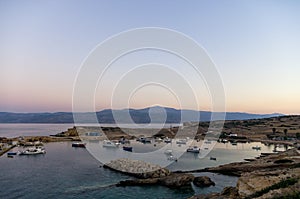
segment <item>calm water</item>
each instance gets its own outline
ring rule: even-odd
[[[5,154],[0,159],[0,198],[186,198],[195,194],[221,191],[226,186],[235,186],[237,181],[237,177],[231,177],[217,174],[205,173],[197,173],[194,175],[206,175],[210,177],[216,182],[216,186],[207,188],[201,188],[193,187],[189,189],[171,189],[159,186],[137,187],[116,187],[113,185],[121,180],[130,178],[128,176],[99,167],[100,163],[90,155],[86,149],[78,148],[72,148],[70,142],[44,144],[47,152],[45,155],[29,156],[17,156],[13,158],[7,158]],[[229,143],[223,144],[218,142],[208,156],[201,159],[190,153],[185,153],[177,162],[170,165],[168,169],[175,170],[182,170],[197,169],[232,162],[241,161],[245,158],[250,158],[258,156],[262,152],[272,152],[275,146],[266,146],[260,143],[255,143],[239,144],[235,147]],[[72,126],[72,124],[28,124],[6,125],[0,124],[0,136],[15,137],[15,136],[32,134],[30,135],[48,135],[63,131]],[[150,149],[155,147],[152,144],[146,145],[138,143],[134,143],[134,148],[145,148]],[[253,150],[251,146],[261,146],[263,150],[259,151]],[[217,157],[217,161],[213,161],[209,160],[209,156]],[[284,148],[277,148],[277,150],[284,150]],[[21,149],[15,148],[16,151]]]
[[[9,137],[9,138],[21,136],[45,136],[59,133],[68,129],[74,126],[73,124],[0,124],[0,137]]]
[[[65,131],[69,128],[71,128],[75,125],[71,123],[69,124],[18,124],[20,123],[14,124],[6,124],[0,123],[0,137],[7,137],[9,138],[21,136],[46,136],[56,134]],[[130,124],[120,124],[120,127],[127,128],[133,127],[138,128],[162,128],[162,124],[138,124],[134,126]],[[77,125],[84,126],[99,126],[99,124],[79,124]],[[117,125],[113,124],[101,124],[101,126],[111,127],[115,127]],[[165,127],[175,126],[179,126],[182,124],[165,124],[164,128]]]
[[[199,175],[209,175],[216,183],[215,187],[208,188],[174,189],[159,186],[137,187],[115,187],[114,184],[121,180],[128,179],[128,176],[99,167],[100,163],[88,153],[86,149],[78,148],[72,148],[71,143],[65,142],[60,143],[49,143],[45,145],[47,153],[44,155],[30,156],[17,156],[13,158],[7,158],[5,154],[0,159],[0,183],[1,189],[0,194],[0,198],[186,198],[197,193],[206,193],[210,192],[221,191],[224,186],[234,186],[238,178],[208,173],[208,174],[203,173]],[[16,147],[14,150],[18,150]]]

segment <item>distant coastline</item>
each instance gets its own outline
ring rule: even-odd
[[[108,109],[104,110],[94,113],[90,112],[82,113],[75,113],[76,117],[80,121],[76,121],[76,123],[104,123],[111,124],[120,123],[124,124],[128,123],[129,124],[133,122],[138,124],[161,123],[182,123],[187,122],[210,121],[213,113],[215,118],[220,119],[225,118],[225,120],[234,120],[257,119],[284,116],[284,115],[279,113],[265,114],[239,113],[241,112],[229,112],[225,113],[219,112],[199,111],[183,109],[184,110],[173,109],[175,108],[160,107],[156,106],[154,107],[149,107],[142,109],[128,109],[116,110]],[[69,123],[74,123],[73,112],[40,113],[22,113],[0,112],[0,123],[50,123],[54,124]],[[130,118],[126,117],[128,112],[130,114]]]

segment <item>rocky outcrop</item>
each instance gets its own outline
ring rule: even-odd
[[[191,174],[177,174],[174,173],[166,177],[160,178],[158,182],[162,185],[165,186],[172,188],[176,188],[184,186],[190,186],[192,181],[194,180],[194,176]]]
[[[198,176],[200,177],[195,177],[193,181],[193,184],[196,186],[200,187],[204,187],[215,186],[215,184],[209,177],[205,176]]]
[[[127,180],[121,181],[116,186],[131,186],[142,185],[140,186],[147,185],[156,184],[169,187],[171,188],[175,188],[190,185],[194,178],[193,174],[187,174],[171,173],[168,169],[160,167],[160,166],[152,164],[142,161],[138,160],[124,159],[118,159],[110,162],[104,165],[105,168],[107,168],[131,175],[140,179]]]
[[[240,196],[245,197],[250,196],[275,184],[277,184],[287,179],[300,179],[300,168],[295,168],[291,169],[287,169],[270,171],[268,170],[256,171],[242,174],[238,181],[237,186]],[[275,193],[279,191],[273,191]],[[270,193],[270,195],[274,195],[272,194]]]
[[[291,186],[289,186],[285,188],[283,188],[272,190],[267,193],[262,195],[262,196],[254,198],[257,199],[262,199],[279,198],[294,198],[298,197],[299,199],[300,193],[300,181],[298,180],[299,181],[295,184]]]
[[[137,179],[121,181],[116,185],[119,186],[135,186],[152,185],[157,184],[155,185],[160,185],[165,186],[171,188],[177,188],[185,186],[190,186],[192,181],[193,181],[194,177],[192,174],[171,174],[165,177],[155,178],[141,179]]]
[[[205,171],[237,175],[240,175],[236,188],[225,188],[222,193],[214,193],[207,195],[202,195],[191,197],[194,198],[216,198],[220,199],[225,198],[248,198],[271,199],[275,197],[292,198],[295,196],[299,197],[300,193],[300,152],[296,149],[292,149],[287,151],[276,154],[272,154],[265,157],[262,157],[251,162],[233,163],[212,168],[205,169]]]
[[[225,187],[221,193],[213,193],[201,195],[191,197],[190,199],[240,199],[237,188],[233,187]]]
[[[276,154],[272,154],[265,157],[262,157],[253,161],[249,162],[244,162],[232,163],[215,167],[192,171],[195,172],[212,172],[224,174],[229,175],[241,176],[243,173],[256,171],[259,170],[276,170],[292,168],[299,167],[300,163],[299,153],[296,149],[292,149],[285,152],[280,153]]]

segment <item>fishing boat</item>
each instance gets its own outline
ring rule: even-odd
[[[177,162],[179,160],[177,158],[172,155],[171,155],[167,158],[169,161],[173,161]]]
[[[237,144],[237,142],[232,142],[231,145],[236,146]]]
[[[110,147],[115,148],[119,145],[117,145],[113,142],[109,140],[103,140],[103,147]]]
[[[185,139],[179,139],[181,140],[177,140],[176,143],[177,144],[186,144],[187,142],[187,140]]]
[[[261,150],[261,147],[259,146],[255,146],[253,147],[252,148],[252,149],[257,150]]]
[[[199,153],[200,152],[200,148],[196,146],[192,146],[194,147],[189,147],[187,150],[187,152],[195,153]]]
[[[217,159],[214,157],[210,157],[210,160],[212,160],[216,161]]]
[[[123,146],[123,150],[125,151],[132,152],[133,148],[132,146]]]
[[[142,138],[144,137],[140,138],[140,142],[144,143],[144,144],[153,142],[151,140],[151,138]]]
[[[167,138],[164,139],[164,142],[167,143],[171,143],[173,141],[171,139],[167,137]]]
[[[85,148],[86,143],[85,145],[85,143],[75,142],[77,143],[72,143],[72,147],[78,147]]]
[[[222,138],[221,143],[227,143],[229,141],[225,139],[223,139]]]
[[[46,153],[45,149],[41,147],[37,147],[33,148],[29,148],[25,150],[20,152],[19,155],[31,155],[44,154]]]
[[[17,152],[7,152],[7,156],[10,156],[17,155]]]
[[[172,155],[173,152],[172,149],[167,149],[164,153],[167,155]]]

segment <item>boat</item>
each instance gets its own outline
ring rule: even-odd
[[[228,140],[224,139],[223,140],[222,138],[221,143],[228,143]]]
[[[237,145],[237,142],[232,142],[231,144],[235,146]]]
[[[255,146],[253,147],[252,148],[252,149],[257,150],[261,150],[261,147],[259,146]]]
[[[164,139],[164,142],[167,143],[171,143],[173,141],[171,139],[167,137],[167,138]]]
[[[217,159],[214,157],[210,157],[210,160],[212,160],[216,161]]]
[[[187,142],[187,140],[185,139],[181,139],[177,141],[176,140],[176,144],[186,144]]]
[[[123,150],[125,151],[132,152],[133,148],[132,146],[123,146]]]
[[[72,147],[78,147],[85,148],[86,143],[85,145],[85,143],[75,142],[77,143],[72,143]]]
[[[243,160],[250,162],[256,161],[254,160],[256,159],[247,158],[246,158]]]
[[[7,152],[7,156],[10,156],[17,155],[17,152]]]
[[[172,155],[171,155],[167,158],[169,161],[173,161],[177,162],[179,160],[177,158]]]
[[[119,140],[120,145],[121,144],[130,144],[130,141],[128,139],[122,138]]]
[[[195,153],[199,153],[200,152],[200,148],[196,146],[192,146],[194,147],[189,147],[187,150],[187,152]]]
[[[167,149],[164,153],[167,155],[172,155],[173,152],[172,149]]]
[[[213,143],[209,140],[204,141],[205,144],[209,144]]]
[[[33,148],[29,148],[25,150],[20,152],[19,155],[31,155],[44,154],[46,153],[45,149],[41,147],[37,147]]]
[[[109,140],[103,140],[103,147],[110,147],[115,148],[119,145],[117,145],[113,142]]]
[[[153,142],[151,140],[151,138],[140,138],[140,142],[144,143],[144,144]]]

